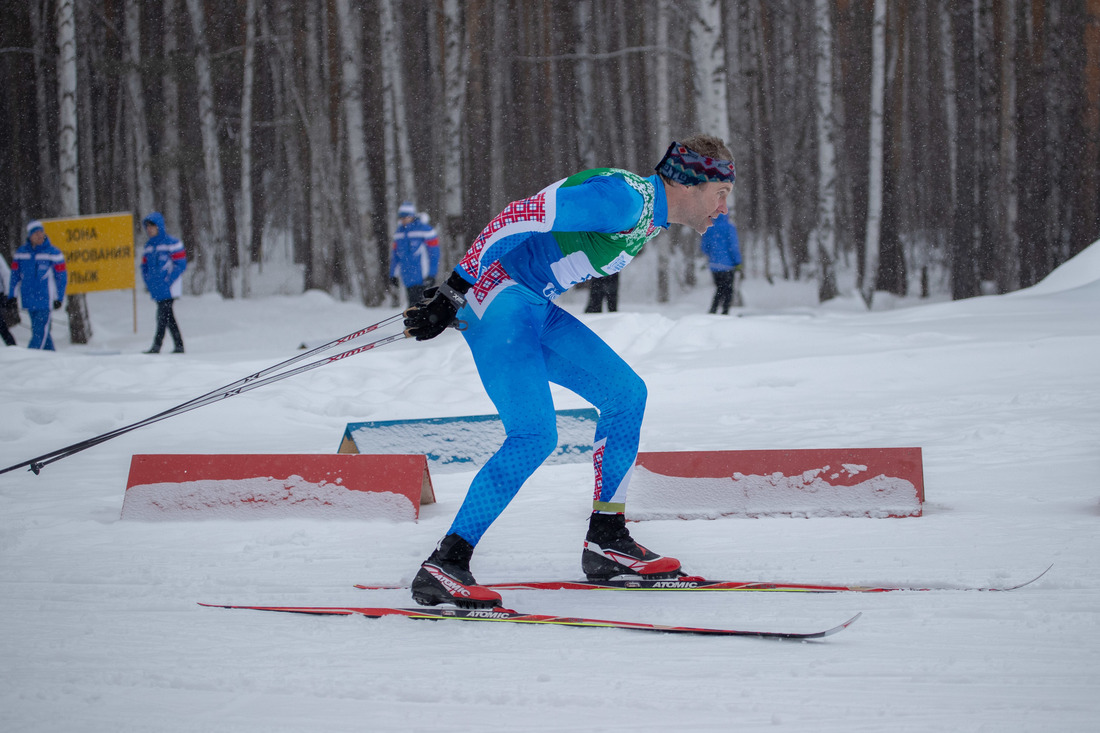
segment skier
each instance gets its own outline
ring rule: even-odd
[[[55,351],[51,333],[51,309],[56,310],[62,308],[67,284],[67,269],[63,253],[51,243],[40,221],[34,220],[27,225],[27,240],[16,251],[12,259],[9,297],[14,298],[18,289],[23,307],[30,315],[32,334],[28,348]]]
[[[173,302],[182,295],[181,277],[187,265],[186,252],[182,241],[167,234],[163,215],[159,212],[151,212],[142,222],[148,238],[144,246],[141,266],[143,278],[151,298],[157,303],[156,330],[151,348],[143,353],[152,354],[160,352],[166,330],[171,334],[174,345],[173,353],[185,353],[182,336],[174,314]]]
[[[625,524],[625,499],[638,447],[647,390],[642,380],[621,357],[576,318],[554,304],[554,300],[574,284],[619,272],[650,240],[671,223],[686,224],[702,234],[726,209],[726,200],[733,188],[734,168],[728,147],[714,136],[696,135],[671,144],[652,176],[645,178],[624,170],[607,168],[583,171],[548,186],[534,196],[511,203],[481,232],[447,280],[405,311],[406,333],[420,341],[435,338],[460,318],[482,383],[498,410],[507,433],[505,442],[477,474],[450,528],[413,579],[412,598],[422,605],[449,603],[467,607],[499,606],[500,594],[477,584],[468,567],[476,544],[529,477],[557,446],[556,419],[549,384],[556,383],[577,393],[600,410],[594,444],[595,492],[582,558],[582,571],[592,579],[634,574],[651,579],[682,575],[679,561],[653,552],[634,542]]]
[[[399,225],[395,233],[391,251],[390,274],[391,285],[398,286],[399,282],[396,276],[398,269],[406,289],[409,306],[418,303],[425,289],[434,285],[439,263],[439,240],[435,229],[420,216],[418,216],[414,204],[405,200],[398,209]]]

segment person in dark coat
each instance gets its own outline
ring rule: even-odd
[[[619,272],[606,277],[592,279],[589,283],[589,299],[585,309],[585,313],[602,313],[603,302],[606,301],[608,312],[617,312],[619,288]]]
[[[10,308],[16,307],[15,302],[8,298],[7,293],[7,281],[10,276],[10,271],[6,262],[0,257],[0,338],[7,346],[15,346],[16,342],[9,330],[6,317],[6,311]]]
[[[389,271],[391,285],[395,287],[399,284],[397,277],[398,271],[405,286],[409,304],[414,304],[419,301],[425,289],[434,286],[440,258],[438,233],[432,226],[419,216],[413,203],[405,200],[400,206],[398,212],[399,219],[391,250],[391,259]]]
[[[720,307],[723,315],[728,315],[734,292],[734,274],[742,270],[742,262],[737,231],[727,213],[715,218],[713,225],[702,235],[700,244],[703,252],[708,258],[716,289],[709,312],[714,315]]]

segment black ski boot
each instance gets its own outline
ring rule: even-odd
[[[582,569],[589,580],[606,580],[620,575],[639,576],[648,579],[658,579],[675,578],[683,575],[679,561],[673,558],[663,557],[638,544],[631,537],[623,514],[603,514],[594,512],[591,516],[582,556]]]
[[[501,596],[495,592],[477,584],[469,569],[469,564],[474,548],[458,534],[449,534],[440,541],[436,549],[422,565],[411,585],[412,597],[418,604],[428,606],[449,603],[461,608],[493,608],[501,605]]]

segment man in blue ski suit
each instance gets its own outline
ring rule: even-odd
[[[391,251],[390,274],[391,285],[398,286],[398,281],[396,275],[398,271],[406,289],[409,306],[419,301],[425,289],[434,285],[439,263],[439,243],[438,236],[434,228],[420,219],[412,202],[406,201],[398,209],[399,225],[395,233]]]
[[[141,266],[143,279],[151,298],[157,303],[156,330],[151,348],[144,353],[159,353],[164,339],[166,330],[171,333],[174,345],[173,353],[184,353],[184,346],[181,333],[174,314],[173,302],[182,295],[181,277],[187,266],[186,252],[182,241],[167,234],[163,215],[159,212],[153,212],[144,218],[142,223],[149,238],[144,245]]]
[[[709,268],[717,288],[708,313],[715,314],[720,306],[723,315],[728,315],[733,297],[735,272],[740,271],[742,262],[737,230],[727,214],[717,218],[712,226],[702,235],[700,245],[703,252],[708,258]]]
[[[672,223],[686,224],[702,234],[725,209],[735,179],[731,156],[721,139],[697,134],[671,145],[652,176],[645,178],[621,169],[596,169],[581,172],[552,184],[532,197],[513,202],[485,228],[444,283],[423,293],[425,297],[405,312],[406,333],[422,341],[436,337],[459,319],[482,381],[507,430],[505,442],[476,475],[450,529],[418,571],[412,585],[413,599],[422,604],[454,603],[468,608],[500,605],[500,594],[477,584],[468,566],[475,546],[525,482],[557,446],[556,421],[550,383],[567,387],[597,407],[600,415],[595,434],[593,508],[582,554],[582,570],[592,579],[625,575],[667,579],[682,574],[678,560],[658,555],[636,543],[625,526],[625,499],[638,448],[647,387],[629,365],[578,319],[554,304],[554,300],[574,284],[619,272],[658,233]]]
[[[18,290],[23,308],[27,310],[31,320],[32,336],[27,348],[55,351],[51,333],[51,311],[62,307],[67,286],[67,270],[63,253],[51,243],[40,221],[35,220],[27,224],[27,240],[13,255],[8,297],[14,297]]]

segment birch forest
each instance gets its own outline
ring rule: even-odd
[[[728,140],[738,169],[732,211],[752,278],[813,280],[823,301],[837,294],[839,273],[848,273],[869,303],[876,291],[913,295],[1003,293],[1033,284],[1100,236],[1100,0],[288,0],[4,0],[0,32],[0,253],[9,261],[30,219],[123,211],[163,211],[170,231],[188,245],[190,291],[249,297],[249,264],[263,266],[272,241],[281,241],[304,271],[305,286],[377,306],[386,301],[388,246],[400,201],[413,198],[441,233],[443,267],[453,266],[475,235],[505,204],[585,167],[619,166],[648,176],[672,138],[705,131]],[[699,236],[675,226],[650,244],[660,264],[653,298],[667,300],[671,287],[691,280]]]

